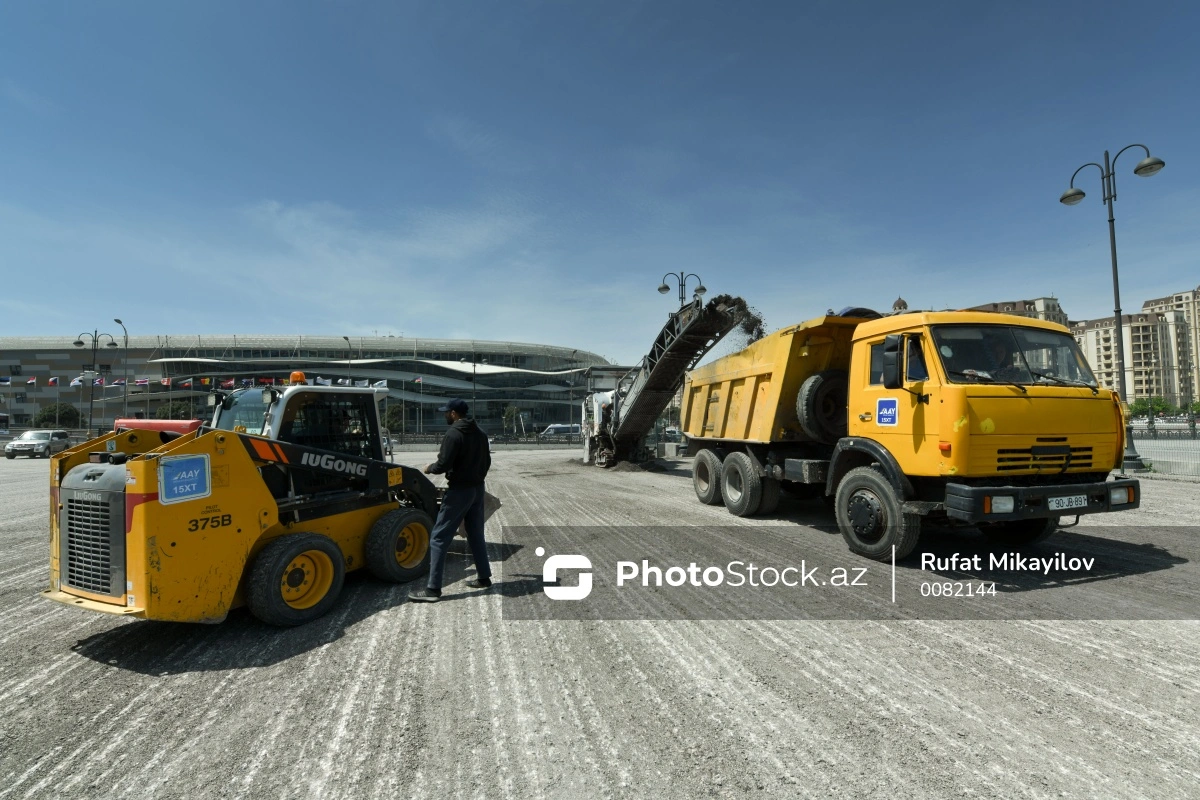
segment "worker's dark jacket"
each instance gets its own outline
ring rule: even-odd
[[[491,462],[487,435],[471,419],[460,419],[455,421],[444,437],[437,460],[429,471],[434,474],[446,474],[450,488],[479,486],[483,484]]]

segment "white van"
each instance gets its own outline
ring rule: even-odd
[[[551,424],[543,431],[538,435],[542,437],[557,436],[577,436],[581,435],[581,424]]]

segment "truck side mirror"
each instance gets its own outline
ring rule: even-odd
[[[883,361],[882,370],[883,384],[886,389],[898,389],[902,387],[900,364],[900,350],[903,336],[896,334],[885,336],[883,347]]]

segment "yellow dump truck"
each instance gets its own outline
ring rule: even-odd
[[[689,372],[684,383],[682,420],[694,458],[693,483],[698,498],[742,516],[775,512],[782,489],[812,487],[833,504],[840,531],[852,551],[873,559],[902,558],[916,547],[924,518],[975,525],[1004,547],[1028,544],[1049,537],[1068,516],[1134,509],[1140,502],[1140,485],[1133,479],[1110,479],[1109,473],[1123,463],[1124,416],[1116,393],[1100,389],[1069,330],[1054,323],[984,312],[918,312],[882,317],[865,309],[852,309],[779,330],[741,351]]]
[[[212,397],[215,410],[211,424],[139,421],[56,455],[51,462],[50,579],[47,598],[82,609],[154,620],[219,623],[236,606],[247,605],[253,614],[272,625],[298,625],[326,613],[336,601],[347,571],[364,567],[381,579],[400,583],[416,579],[429,569],[429,534],[440,500],[438,490],[418,469],[385,462],[376,400],[382,389],[307,386],[299,373],[288,388],[245,389]]]

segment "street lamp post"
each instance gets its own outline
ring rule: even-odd
[[[696,279],[697,285],[694,291],[694,297],[701,297],[707,292],[706,288],[703,284],[701,278],[695,274],[689,274],[681,271],[680,273],[668,273],[663,276],[662,282],[658,288],[659,293],[665,294],[670,291],[670,287],[666,281],[668,277],[674,278],[678,285],[679,301],[681,310],[686,303],[686,290],[685,288],[687,279],[693,277]]]
[[[128,409],[128,332],[121,319],[114,319],[115,322],[122,327],[124,340],[123,359],[123,417],[128,418],[129,414]]]
[[[471,360],[472,366],[472,400],[471,407],[473,415],[477,413],[476,406],[476,388],[475,384],[476,380],[476,363],[474,353]],[[466,358],[460,358],[460,363],[466,363]],[[482,362],[485,366],[487,364],[487,360],[483,358]]]
[[[1109,151],[1105,150],[1103,166],[1092,161],[1079,167],[1072,176],[1069,189],[1062,194],[1059,201],[1066,205],[1076,205],[1086,196],[1083,190],[1074,187],[1073,182],[1080,171],[1090,166],[1097,167],[1101,173],[1103,200],[1107,207],[1114,296],[1114,315],[1119,399],[1124,407],[1128,408],[1121,311],[1119,293],[1118,267],[1113,206],[1116,196],[1116,185],[1115,164],[1120,155],[1128,149],[1137,147],[1143,149],[1147,155],[1134,168],[1134,174],[1143,177],[1149,177],[1160,171],[1166,165],[1161,159],[1151,156],[1148,148],[1140,144],[1132,144],[1123,148],[1110,160]],[[1126,445],[1122,465],[1122,473],[1129,471],[1146,471],[1145,466],[1135,448],[1132,436],[1132,421],[1126,416],[1125,441]]]
[[[350,374],[352,354],[351,350],[352,346],[349,336],[343,336],[348,348],[347,353],[347,373],[346,380],[348,386],[350,383]]]
[[[96,375],[100,374],[96,360],[98,346],[101,339],[107,337],[109,341],[106,346],[113,348],[118,347],[114,339],[110,334],[93,331],[92,333],[82,332],[73,343],[76,347],[85,347],[84,337],[87,337],[91,342],[92,370]],[[89,388],[88,419],[88,437],[92,436],[93,409],[95,378],[92,378]]]

